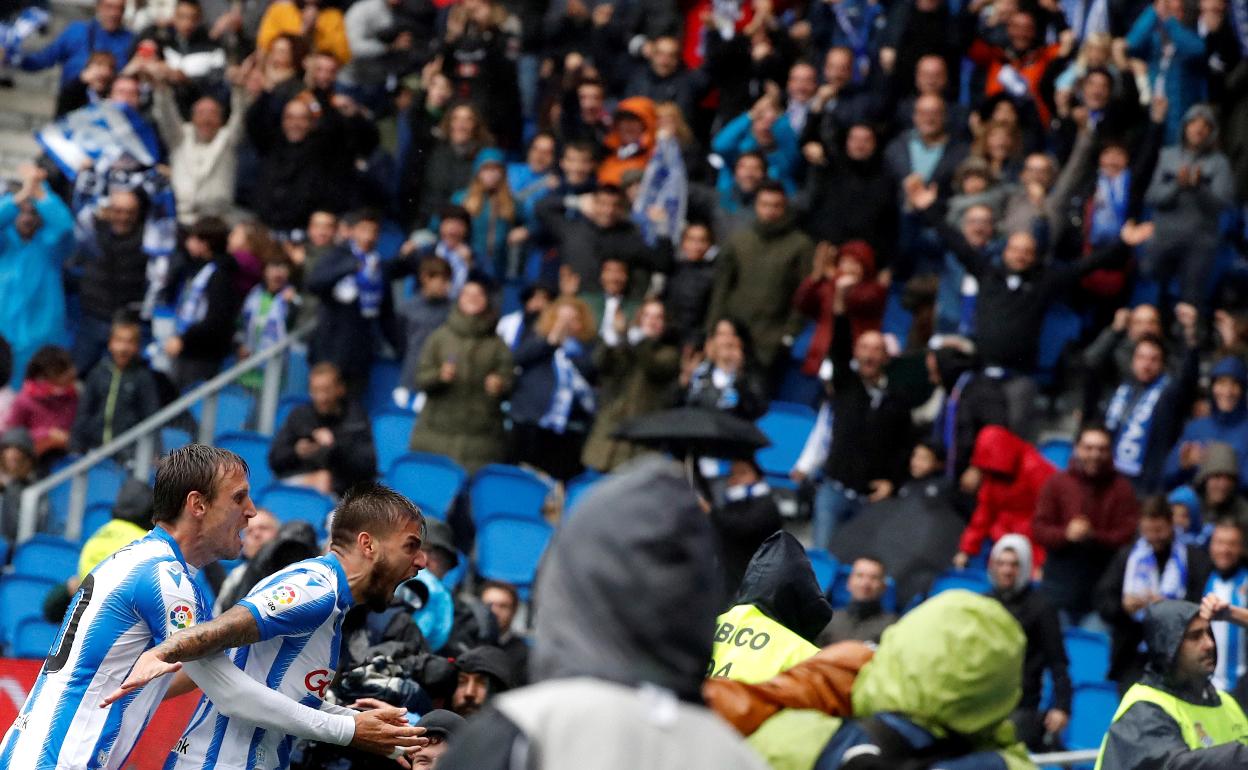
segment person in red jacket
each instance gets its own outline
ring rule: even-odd
[[[980,472],[981,478],[977,494],[977,506],[961,537],[959,552],[954,558],[954,566],[964,568],[971,556],[979,553],[986,537],[994,541],[1007,534],[1020,534],[1033,540],[1033,571],[1043,566],[1046,554],[1043,548],[1032,539],[1032,522],[1040,489],[1057,470],[1035,447],[1003,427],[990,424],[978,434],[970,465]]]
[[[1068,470],[1052,475],[1041,490],[1032,527],[1032,539],[1048,551],[1043,587],[1053,604],[1066,615],[1067,623],[1076,624],[1093,609],[1092,591],[1118,550],[1134,539],[1139,517],[1139,503],[1129,479],[1115,469],[1112,456],[1112,435],[1104,426],[1091,425],[1081,428]]]
[[[13,403],[4,428],[25,428],[33,438],[35,451],[43,467],[66,453],[69,447],[70,433],[78,407],[78,392],[75,384],[77,373],[69,352],[63,348],[49,345],[39,349],[28,362],[22,387]]]
[[[854,341],[865,331],[879,331],[882,324],[888,284],[885,277],[876,272],[874,249],[865,240],[850,240],[838,248],[826,242],[820,243],[816,248],[812,273],[802,281],[794,295],[794,308],[817,323],[800,371],[807,376],[816,376],[832,344],[835,317],[843,312],[849,319]]]

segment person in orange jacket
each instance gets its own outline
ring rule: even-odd
[[[631,97],[621,101],[614,114],[611,129],[604,142],[607,153],[599,168],[598,179],[600,184],[607,184],[623,187],[623,176],[630,170],[644,171],[656,144],[657,116],[654,101],[645,97]]]

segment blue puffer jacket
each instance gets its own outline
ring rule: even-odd
[[[1248,468],[1248,404],[1242,395],[1232,411],[1221,411],[1214,404],[1210,416],[1190,421],[1185,427],[1181,436],[1167,458],[1165,469],[1165,482],[1167,490],[1191,482],[1197,469],[1182,469],[1179,464],[1179,455],[1182,445],[1188,441],[1204,445],[1214,442],[1222,442],[1234,446],[1240,469]],[[1216,363],[1210,373],[1211,382],[1226,376],[1233,379],[1243,388],[1248,388],[1248,368],[1240,358],[1228,357]],[[1241,472],[1241,487],[1248,479],[1248,474]]]

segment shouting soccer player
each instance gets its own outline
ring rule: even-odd
[[[10,770],[113,769],[123,767],[140,735],[174,680],[166,679],[150,687],[105,700],[103,696],[122,682],[145,650],[164,642],[178,629],[192,629],[209,618],[209,606],[191,580],[196,570],[218,559],[236,559],[242,547],[241,534],[256,511],[250,497],[246,463],[234,453],[194,443],[170,454],[158,469],[154,493],[154,530],[101,563],[83,580],[32,691],[0,746],[0,767]],[[330,713],[301,705],[245,676],[223,655],[186,666],[191,678],[231,716],[305,737],[384,754],[425,743],[420,730],[406,725],[402,709],[381,709],[360,713]],[[189,681],[175,688],[189,692]]]
[[[251,679],[303,704],[342,713],[354,712],[321,701],[337,670],[343,618],[350,608],[360,602],[375,611],[385,610],[399,584],[413,577],[426,561],[421,545],[425,533],[423,515],[406,497],[377,483],[353,487],[333,513],[330,554],[296,563],[261,581],[242,601],[216,619],[181,632],[144,654],[126,682],[110,699],[143,686],[154,677],[177,670],[182,661],[195,661],[231,648],[230,659]],[[165,770],[284,770],[289,764],[293,738],[285,729],[258,727],[252,720],[228,714],[223,703],[208,693],[201,702],[183,736],[169,756]]]

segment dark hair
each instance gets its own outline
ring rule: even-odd
[[[1110,439],[1111,445],[1114,438],[1114,433],[1104,424],[1100,422],[1087,422],[1080,427],[1076,434],[1076,443],[1087,433],[1092,432],[1101,433]]]
[[[1094,75],[1098,75],[1103,76],[1109,80],[1112,87],[1114,81],[1113,76],[1109,70],[1103,66],[1089,68],[1084,74],[1083,81]]]
[[[323,361],[314,365],[309,371],[308,375],[309,381],[314,377],[325,375],[332,375],[340,385],[344,382],[340,368],[332,362],[327,361]]]
[[[349,489],[333,512],[330,530],[331,546],[350,547],[359,533],[366,532],[378,536],[391,533],[409,521],[419,521],[422,528],[422,541],[424,536],[424,520],[420,509],[405,496],[389,487],[373,482],[364,482]]]
[[[73,368],[73,362],[69,352],[64,348],[53,345],[45,345],[37,350],[26,365],[25,380],[45,380],[63,373]]]
[[[605,91],[606,89],[606,84],[602,79],[595,77],[587,77],[581,79],[576,86],[576,90],[578,90],[582,87],[587,85],[597,87]]]
[[[425,277],[441,277],[449,279],[452,275],[452,271],[449,264],[443,259],[439,257],[430,255],[421,259],[418,265],[418,274],[422,279]]]
[[[788,195],[784,187],[779,181],[772,179],[766,179],[760,183],[755,193],[756,197],[755,200],[764,193],[774,193],[783,196],[787,199]]]
[[[482,583],[480,590],[480,595],[483,595],[486,590],[491,589],[497,589],[505,592],[509,594],[514,605],[518,608],[520,601],[518,592],[516,588],[513,584],[504,581],[496,580],[487,580]]]
[[[1173,513],[1169,503],[1167,497],[1163,495],[1154,495],[1146,498],[1142,503],[1140,509],[1140,519],[1164,519],[1168,522],[1173,522]]]
[[[876,553],[860,553],[848,562],[852,570],[852,565],[859,560],[866,560],[878,564],[880,567],[882,572],[887,576],[887,569],[882,559]]]
[[[924,437],[916,441],[912,450],[921,447],[929,451],[935,456],[937,463],[943,465],[945,460],[946,450],[944,446],[937,440],[930,437]]]
[[[221,255],[226,251],[230,228],[221,218],[206,216],[198,219],[187,231],[187,237],[195,237],[205,241],[213,255]]]
[[[468,227],[471,228],[471,221],[472,217],[464,206],[449,204],[442,207],[439,213],[440,220],[444,221],[453,219],[461,221]]]
[[[530,140],[526,145],[526,149],[532,148],[535,143],[540,139],[545,138],[550,139],[557,147],[558,143],[558,139],[553,131],[546,129],[538,131]]]
[[[595,188],[594,192],[597,194],[607,194],[616,197],[623,197],[624,193],[620,186],[608,183],[600,183]]]
[[[742,161],[748,158],[756,159],[763,167],[765,171],[768,165],[766,156],[761,151],[755,150],[748,150],[750,151],[743,152],[736,160],[733,165],[733,169]]]
[[[0,383],[7,383],[12,377],[12,373],[14,364],[13,357],[12,348],[9,342],[2,336],[0,336]]]
[[[562,154],[573,151],[589,155],[593,158],[597,153],[596,149],[592,143],[582,140],[568,142],[563,148]]]
[[[231,451],[199,443],[193,443],[170,452],[160,463],[157,469],[153,494],[153,522],[174,522],[179,518],[188,495],[198,490],[210,502],[218,493],[221,480],[230,469],[240,468],[246,476],[249,472],[249,467],[243,458]]]
[[[346,216],[345,220],[347,224],[352,226],[362,222],[369,222],[380,225],[382,221],[382,216],[378,210],[371,208],[362,208],[351,212]]]
[[[1141,336],[1132,347],[1132,353],[1142,344],[1150,344],[1156,346],[1160,351],[1163,362],[1167,359],[1167,351],[1164,341],[1158,336],[1152,333]]]
[[[141,337],[141,321],[138,315],[132,310],[123,308],[115,312],[112,317],[110,327],[110,336],[119,329],[126,328],[138,330]]]

